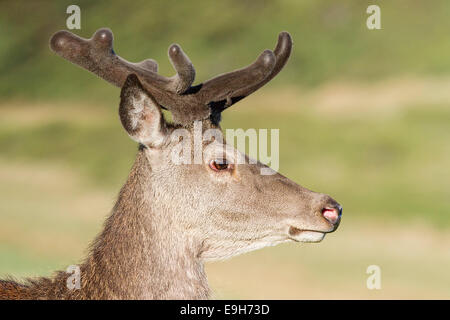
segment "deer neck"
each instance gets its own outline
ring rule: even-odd
[[[164,212],[163,205],[159,204],[157,197],[152,196],[151,168],[144,151],[140,150],[137,158],[127,181],[120,193],[112,214],[106,222],[104,230],[95,240],[91,254],[82,269],[86,274],[82,275],[83,287],[89,292],[100,289],[109,298],[176,299],[206,299],[210,295],[203,267],[203,263],[198,259],[199,247],[194,240],[177,228],[172,222],[171,215],[177,213],[169,212]]]

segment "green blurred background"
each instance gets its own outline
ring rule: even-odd
[[[401,298],[450,298],[450,2],[446,0],[348,1],[319,0],[245,1],[165,1],[0,1],[0,276],[13,275],[17,277],[45,275],[79,261],[107,215],[134,159],[136,147],[122,129],[117,116],[119,89],[58,57],[49,50],[48,41],[53,32],[66,28],[66,6],[77,3],[81,9],[81,29],[74,32],[88,38],[99,27],[110,27],[115,35],[115,51],[127,60],[138,61],[151,57],[158,61],[161,74],[170,76],[173,72],[167,58],[167,48],[173,41],[180,44],[196,66],[198,83],[220,73],[248,65],[264,49],[274,47],[279,31],[290,31],[294,41],[294,50],[288,65],[270,84],[224,113],[223,128],[280,128],[280,172],[310,189],[330,194],[344,206],[344,217],[340,228],[319,244],[292,244],[269,248],[206,266],[215,298],[288,298]],[[367,290],[366,267],[377,264],[382,270],[382,290]],[[368,30],[366,9],[372,3],[381,7],[381,30]]]

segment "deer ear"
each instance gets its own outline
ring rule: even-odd
[[[130,74],[127,78],[121,90],[121,98],[119,110],[120,119],[123,126],[132,139],[140,143],[148,146],[157,147],[161,145],[165,138],[165,134],[166,124],[159,105],[151,94],[146,91],[141,84],[138,78],[135,74]]]

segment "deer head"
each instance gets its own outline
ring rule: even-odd
[[[287,32],[280,33],[274,51],[264,50],[254,63],[242,69],[221,75],[198,85],[194,85],[195,71],[191,62],[180,46],[175,44],[169,47],[168,56],[176,72],[171,78],[157,74],[157,63],[150,59],[137,63],[128,62],[117,55],[113,49],[113,35],[109,29],[100,29],[89,39],[84,39],[65,31],[58,32],[51,39],[50,46],[60,56],[90,71],[122,89],[119,113],[122,124],[129,136],[140,144],[139,159],[147,164],[140,166],[140,174],[146,179],[145,198],[151,203],[153,219],[160,222],[181,238],[187,237],[197,245],[199,257],[203,259],[222,259],[247,251],[287,241],[314,242],[321,241],[326,233],[335,231],[340,221],[342,209],[338,203],[327,195],[310,191],[279,174],[261,175],[261,169],[267,167],[261,163],[237,163],[236,158],[239,153],[227,144],[220,130],[221,112],[252,93],[276,76],[289,59],[293,41]],[[213,132],[214,137],[202,143],[203,163],[179,164],[173,161],[174,150],[180,145],[180,136],[174,133],[181,129],[194,135],[195,125],[200,120],[202,133]],[[165,120],[161,109],[168,109],[172,114],[172,123]],[[136,203],[129,206],[140,206]]]

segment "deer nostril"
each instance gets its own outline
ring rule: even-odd
[[[342,214],[342,207],[340,206],[336,206],[332,208],[327,207],[322,210],[322,213],[323,217],[331,223],[333,224],[337,224]]]

